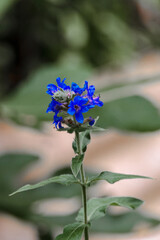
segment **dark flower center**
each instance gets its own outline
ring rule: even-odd
[[[55,104],[55,110],[60,110],[61,108],[61,106],[57,104],[56,106]]]
[[[81,107],[77,105],[74,106],[74,107],[77,113],[81,108]]]

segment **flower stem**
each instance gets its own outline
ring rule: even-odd
[[[84,222],[86,226],[84,232],[85,240],[89,240],[88,228],[87,223],[88,225],[87,214],[87,201],[86,192],[86,188],[85,181],[86,183],[84,168],[83,170],[83,165],[82,163],[80,171],[82,184],[81,186],[82,188],[82,197],[83,201],[84,215]],[[78,154],[81,155],[81,151],[80,140],[79,132],[77,131],[75,131],[76,143],[77,141]]]

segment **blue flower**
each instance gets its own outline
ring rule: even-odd
[[[55,80],[57,81],[58,87],[62,88],[64,90],[69,90],[70,88],[71,87],[67,85],[63,82],[65,82],[66,78],[63,79],[61,83],[61,78],[59,77]]]
[[[46,111],[46,113],[53,111],[53,113],[54,111],[57,115],[60,110],[61,108],[61,103],[60,103],[56,101],[52,98],[52,100],[49,105]]]
[[[92,126],[94,125],[95,121],[96,120],[91,117],[89,117],[89,125]]]
[[[57,85],[53,84],[48,84],[47,89],[48,87],[47,93],[52,96],[52,100],[49,105],[46,112],[53,112],[55,113],[54,118],[54,123],[56,128],[62,128],[61,122],[62,124],[62,122],[70,127],[74,127],[75,124],[74,119],[75,118],[78,123],[83,124],[87,123],[87,121],[90,126],[93,126],[95,122],[94,118],[89,117],[84,120],[83,113],[90,111],[88,110],[95,107],[96,105],[100,107],[103,106],[103,102],[101,101],[99,95],[97,98],[95,95],[95,87],[94,85],[88,86],[88,82],[86,80],[83,87],[82,88],[76,83],[72,82],[72,83],[71,87],[65,84],[65,79],[61,80],[60,76],[56,79]],[[60,117],[57,115],[61,112],[63,115],[63,117]],[[71,115],[69,118],[68,119],[68,115]]]
[[[70,90],[70,86],[69,86],[64,83],[66,79],[65,77],[62,81],[61,83],[61,79],[59,76],[56,80],[58,87],[54,84],[48,84],[47,86],[48,90],[45,92],[47,93],[52,96],[53,96],[53,95],[55,92],[60,90],[61,89],[66,90]]]
[[[95,92],[95,86],[93,85],[92,84],[89,88],[88,85],[88,81],[85,81],[85,89],[87,90],[87,94],[89,98],[92,98]]]
[[[87,91],[87,96],[89,100],[89,103],[92,105],[96,105],[100,107],[104,106],[103,105],[103,102],[98,99],[101,97],[97,96],[99,97],[93,97],[95,92],[95,87],[96,86],[92,85],[88,87],[88,83],[89,82],[85,81],[85,87]]]
[[[48,84],[47,87],[49,89],[45,92],[48,94],[52,96],[53,96],[54,92],[56,92],[58,89],[56,85],[52,84]]]
[[[88,103],[88,98],[84,98],[80,96],[76,96],[73,101],[72,100],[68,106],[69,108],[67,112],[69,113],[67,114],[74,115],[75,113],[75,117],[77,121],[77,122],[82,123],[83,123],[84,119],[82,112],[83,113],[84,113],[88,111],[91,107],[89,105],[85,105]]]
[[[56,113],[54,116],[54,120],[53,124],[55,124],[55,126],[58,130],[58,128],[62,128],[61,121],[62,123],[63,118],[58,116],[57,115]]]
[[[77,93],[81,95],[86,89],[85,86],[85,84],[83,88],[80,88],[79,85],[73,82],[72,81],[71,90],[74,91],[77,95]]]
[[[94,105],[98,105],[96,106],[102,107],[103,106],[103,102],[99,100],[100,96],[92,98],[91,103]]]

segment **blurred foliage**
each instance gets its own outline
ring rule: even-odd
[[[93,67],[108,64],[113,66],[122,64],[133,57],[136,52],[143,51],[152,47],[159,47],[160,43],[159,38],[155,37],[155,31],[152,31],[156,26],[158,20],[152,23],[152,28],[146,22],[141,10],[146,11],[146,6],[143,10],[143,2],[125,0],[120,2],[116,0],[109,1],[101,0],[97,1],[93,0],[86,1],[68,0],[0,0],[0,73],[1,96],[11,91],[22,81],[36,68],[46,63],[55,63],[64,59],[70,61],[70,57],[74,56]],[[146,2],[152,17],[152,12],[155,6],[160,9],[160,4],[154,2],[150,3]]]
[[[15,1],[16,3],[16,0],[1,0],[0,3],[0,17],[1,19],[6,12],[12,5]]]
[[[137,211],[124,213],[118,214],[113,214],[111,210],[109,214],[108,214],[103,218],[92,223],[91,230],[94,232],[103,232],[118,233],[122,233],[129,232],[133,231],[133,228],[135,228],[142,224],[146,223],[151,226],[157,226],[160,222],[158,219],[155,219],[150,216],[144,215],[143,213],[135,212]]]
[[[159,110],[148,100],[143,97],[139,96],[132,96],[130,97],[125,97],[115,100],[111,101],[107,103],[103,106],[103,111],[98,108],[94,111],[93,112],[93,116],[100,116],[98,123],[101,127],[106,128],[112,127],[124,130],[134,131],[141,132],[154,131],[159,129],[160,127],[160,117]]]
[[[151,217],[135,211],[131,212],[127,212],[119,214],[114,214],[110,211],[106,216],[98,220],[96,220],[92,223],[91,228],[91,232],[112,233],[125,233],[133,231],[133,230],[137,225],[146,223],[151,227],[158,226],[156,225],[160,224],[160,220]],[[38,214],[31,217],[31,220],[41,227],[44,226],[49,227],[47,228],[52,229],[54,225],[63,226],[67,225],[69,221],[70,223],[73,222],[76,216],[76,213],[74,214],[68,215],[61,217],[63,216],[48,216],[38,215]]]

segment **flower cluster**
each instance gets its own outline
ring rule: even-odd
[[[62,128],[62,123],[64,123],[70,127],[75,126],[75,124],[79,124],[80,125],[84,124],[88,122],[91,127],[94,124],[95,120],[91,117],[84,119],[83,114],[84,113],[95,107],[96,105],[100,107],[103,106],[103,102],[99,100],[100,96],[96,97],[94,94],[95,92],[95,88],[93,85],[89,86],[87,81],[85,81],[83,88],[80,88],[79,85],[73,82],[71,85],[71,87],[65,84],[65,79],[61,80],[62,79],[58,78],[56,80],[58,87],[54,84],[49,84],[47,87],[47,93],[52,96],[52,100],[50,103],[46,112],[55,112],[54,119],[53,125],[54,123],[56,128]]]

